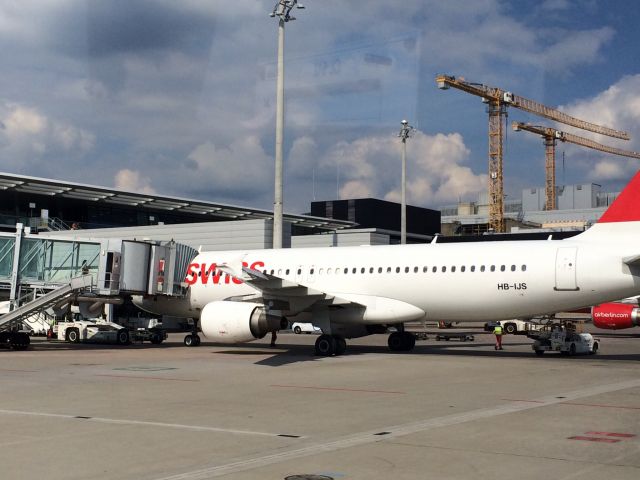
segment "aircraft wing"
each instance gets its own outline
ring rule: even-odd
[[[229,262],[216,266],[220,270],[242,281],[256,290],[263,301],[273,309],[284,310],[294,313],[298,313],[315,307],[326,306],[358,307],[362,308],[366,306],[350,299],[343,298],[294,282],[244,266],[241,261]],[[256,295],[230,299],[238,301],[256,301]]]

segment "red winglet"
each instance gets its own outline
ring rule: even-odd
[[[640,170],[636,174],[604,213],[598,221],[598,223],[627,222],[634,221],[640,221]]]

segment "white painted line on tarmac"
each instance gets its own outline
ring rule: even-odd
[[[506,414],[529,410],[563,403],[569,400],[573,400],[616,391],[640,387],[640,379],[591,387],[564,393],[559,393],[536,399],[536,403],[529,403],[515,402],[495,407],[474,410],[467,412],[439,417],[416,422],[371,430],[348,436],[329,442],[312,444],[304,447],[258,457],[248,458],[225,464],[160,478],[155,480],[203,480],[238,472],[245,471],[300,458],[386,440],[432,429],[456,425]]]
[[[184,430],[212,432],[247,435],[273,437],[282,437],[284,434],[243,430],[221,428],[217,427],[201,426],[144,421],[82,416],[41,412],[10,410],[0,409],[0,414],[9,415],[14,415],[33,416],[55,418],[79,420],[90,422],[109,424],[145,426],[180,429]],[[305,438],[296,434],[295,438]]]

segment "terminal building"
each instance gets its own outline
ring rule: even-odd
[[[593,183],[557,187],[557,210],[544,211],[545,197],[545,187],[529,188],[522,190],[520,199],[505,199],[505,218],[508,232],[512,233],[535,230],[554,231],[581,231],[596,222],[620,192],[610,193],[601,191],[601,186]],[[441,207],[442,221],[442,233],[446,235],[480,235],[488,232],[488,215],[489,209],[487,193],[481,193],[477,201],[460,203]]]

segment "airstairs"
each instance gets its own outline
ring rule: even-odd
[[[65,303],[79,293],[91,288],[93,279],[93,275],[83,275],[71,279],[69,283],[53,290],[46,294],[41,296],[30,302],[26,303],[4,315],[0,316],[0,330],[4,330],[11,329],[12,325],[22,321],[27,318],[45,310],[53,306]]]

